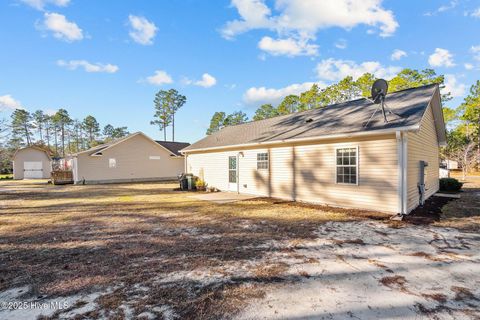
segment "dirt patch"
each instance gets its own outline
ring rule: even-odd
[[[451,228],[439,228],[428,225],[408,225],[393,231],[387,224],[373,221],[353,221],[351,222],[328,222],[318,228],[316,239],[310,241],[306,240],[289,252],[278,251],[273,254],[277,258],[285,257],[291,267],[282,276],[286,281],[264,288],[266,297],[252,303],[240,314],[239,319],[294,319],[301,315],[305,318],[320,319],[391,319],[395,318],[408,319],[430,318],[424,315],[429,311],[437,319],[474,319],[479,316],[480,305],[476,300],[455,301],[450,286],[464,286],[476,295],[478,276],[475,272],[480,258],[478,254],[480,243],[474,234],[463,233]],[[443,248],[458,254],[454,261],[440,252],[438,256],[448,261],[433,261],[437,251]],[[364,245],[352,244],[336,245],[335,240],[355,239],[360,236]],[[319,261],[317,265],[290,258],[298,255],[315,258]],[[472,313],[465,317],[466,312]],[[464,247],[462,243],[469,245]]]
[[[267,263],[269,264],[264,264],[257,267],[253,270],[253,274],[261,281],[262,281],[262,279],[268,280],[269,282],[276,281],[278,281],[277,282],[282,280],[282,276],[289,267],[286,263]]]
[[[437,293],[433,293],[431,294],[422,294],[423,297],[428,299],[436,301],[440,303],[444,303],[447,302],[448,297],[444,294]]]
[[[429,260],[434,261],[448,261],[432,255],[425,252],[415,252],[408,255],[412,256],[421,257],[422,257]]]
[[[350,244],[365,245],[365,243],[362,239],[356,238],[358,239],[346,239],[342,240],[336,239],[331,239],[331,241],[335,244],[339,246],[341,246],[345,244]]]
[[[394,275],[396,276],[388,276],[384,277],[379,280],[381,284],[392,289],[401,290],[399,291],[405,292],[409,292],[405,286],[407,283],[406,277],[398,275]]]
[[[455,199],[451,198],[433,196],[426,200],[423,206],[419,206],[415,209],[408,215],[405,217],[404,221],[414,224],[429,224],[436,221],[440,220],[442,212],[442,208],[448,203]]]
[[[420,303],[416,303],[415,306],[419,313],[423,315],[430,316],[434,315],[443,311],[448,312],[446,313],[451,313],[453,309],[442,305],[431,308],[426,307],[424,304]]]
[[[287,287],[287,293],[292,294],[290,288],[318,281],[331,293],[331,311],[339,307],[338,301],[361,301],[355,308],[361,308],[365,305],[357,296],[358,287],[393,296],[391,301],[397,301],[397,296],[407,292],[406,278],[394,275],[399,271],[408,278],[410,291],[419,286],[417,276],[442,262],[424,261],[421,267],[417,265],[419,259],[405,254],[405,252],[430,252],[432,244],[428,240],[457,254],[458,272],[468,269],[460,263],[473,263],[478,240],[467,234],[437,231],[452,245],[447,245],[425,230],[426,226],[409,226],[393,231],[384,222],[385,214],[276,201],[272,199],[254,199],[225,204],[217,204],[188,198],[193,193],[172,191],[173,185],[152,183],[102,186],[57,186],[13,183],[8,186],[2,185],[0,221],[0,291],[25,286],[30,288],[25,298],[58,298],[76,295],[99,294],[89,300],[70,300],[76,303],[70,310],[49,315],[52,319],[66,317],[67,311],[70,318],[146,318],[217,319],[232,318],[253,299],[263,299],[271,288]],[[288,296],[286,306],[297,298],[301,300],[319,293],[318,286],[313,286],[308,295]],[[459,273],[445,287],[464,285],[454,279],[464,279]],[[392,277],[379,281],[389,271]],[[413,278],[405,271],[417,273]],[[424,293],[434,289],[422,287]],[[468,247],[463,246],[458,235]],[[412,303],[404,305],[412,309]],[[372,264],[382,269],[372,268]]]
[[[319,262],[292,251],[302,249],[305,242],[316,238],[316,229],[327,221],[349,221],[364,220],[375,213],[358,210],[350,210],[288,202],[277,203],[272,199],[252,199],[224,204],[219,204],[192,199],[190,192],[174,192],[175,184],[159,183],[77,186],[57,186],[42,184],[19,183],[15,181],[2,186],[0,222],[0,291],[24,285],[31,287],[31,294],[53,297],[69,296],[79,293],[101,291],[110,286],[119,287],[108,294],[104,293],[95,302],[94,309],[83,312],[86,317],[96,318],[102,315],[113,318],[144,317],[148,311],[155,317],[162,317],[166,309],[172,314],[183,319],[221,318],[237,309],[234,305],[247,296],[259,296],[264,285],[286,281],[283,277],[289,266],[283,262],[269,261],[268,257],[275,252],[291,252],[300,263],[307,259],[311,264]],[[283,246],[275,247],[273,242],[285,241]]]
[[[457,301],[472,300],[479,300],[468,288],[456,286],[452,286],[451,289],[455,294],[455,298],[453,298]]]
[[[372,264],[378,267],[384,269],[386,272],[393,273],[395,272],[392,270],[384,264],[378,261],[379,260],[372,259],[368,259],[368,263]]]

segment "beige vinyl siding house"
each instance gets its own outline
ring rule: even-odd
[[[239,167],[239,193],[259,195],[298,201],[302,201],[358,208],[378,209],[384,211],[393,212],[397,210],[397,176],[396,143],[395,134],[375,138],[343,139],[333,139],[324,141],[320,144],[316,143],[300,143],[281,146],[273,146],[266,148],[243,148],[219,152],[201,153],[190,152],[186,158],[187,171],[196,175],[207,181],[209,185],[213,185],[222,190],[237,191],[236,183],[230,187],[226,178],[228,167],[225,161],[229,156],[236,156],[240,153],[238,161]],[[358,148],[360,174],[358,184],[344,184],[336,182],[336,152],[337,148]],[[269,169],[257,169],[257,156],[261,153],[267,153],[269,157]],[[385,170],[393,173],[386,176]]]
[[[184,172],[184,160],[182,155],[178,153],[178,149],[183,148],[189,145],[188,143],[176,143],[159,141],[155,141],[140,132],[137,132],[124,138],[105,145],[98,146],[86,151],[75,154],[73,158],[73,169],[74,183],[78,184],[131,182],[136,181],[154,181],[176,179],[177,175]]]
[[[438,190],[438,170],[439,144],[445,141],[445,130],[441,110],[438,85],[413,89],[387,95],[387,103],[401,118],[389,117],[389,123],[385,124],[380,113],[370,127],[365,127],[365,123],[377,106],[364,99],[300,113],[263,120],[225,128],[182,150],[185,155],[185,170],[205,180],[207,184],[221,190],[343,207],[359,208],[394,213],[406,214],[418,205],[419,160],[427,161],[426,176],[426,199]],[[343,118],[337,119],[337,114]]]
[[[418,184],[420,179],[419,174],[419,164],[421,160],[427,161],[428,165],[425,169],[425,179],[426,199],[439,190],[439,145],[436,132],[434,116],[431,106],[426,111],[419,130],[415,132],[408,133],[408,166],[407,164],[408,171],[407,184],[408,192],[407,197],[408,211],[412,210],[418,205],[419,201]]]
[[[49,153],[45,150],[39,147],[34,146],[30,146],[17,150],[14,155],[13,166],[13,173],[14,179],[46,179],[50,178],[51,173],[52,169],[52,162]]]

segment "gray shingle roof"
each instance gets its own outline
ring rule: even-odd
[[[191,144],[189,143],[181,142],[161,141],[156,141],[157,143],[161,145],[165,148],[172,152],[174,155],[178,156],[182,156],[181,152],[179,151],[189,146]]]
[[[404,90],[388,94],[385,101],[389,108],[402,117],[398,118],[394,115],[387,115],[389,122],[384,123],[380,110],[366,128],[364,125],[378,106],[369,100],[364,98],[328,106],[324,108],[310,110],[248,123],[226,127],[194,143],[181,151],[189,151],[197,149],[213,148],[255,143],[264,143],[294,139],[319,137],[329,135],[353,133],[378,130],[392,129],[419,125],[423,115],[438,86],[435,84]]]
[[[147,136],[141,132],[135,132],[124,137],[108,142],[74,154],[75,155],[83,153],[87,153],[90,155],[94,155],[103,151],[103,150],[120,143],[133,137],[140,134],[142,135],[154,143],[156,143],[167,149],[169,151],[175,156],[182,156],[182,154],[178,151],[190,145],[189,143],[180,142],[160,141],[156,141]]]

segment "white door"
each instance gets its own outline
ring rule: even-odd
[[[43,178],[43,169],[42,162],[40,161],[25,161],[24,164],[24,179],[39,179]]]
[[[228,161],[228,173],[229,191],[238,191],[237,189],[238,169],[237,157],[235,156],[229,156]]]

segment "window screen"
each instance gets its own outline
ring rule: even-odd
[[[229,183],[236,183],[237,181],[237,157],[235,156],[230,156],[229,159]]]
[[[358,166],[357,168],[358,159],[357,148],[340,148],[336,150],[336,182],[346,184],[357,184],[358,176]]]
[[[269,154],[267,153],[257,153],[257,169],[259,170],[268,169],[269,167]]]

